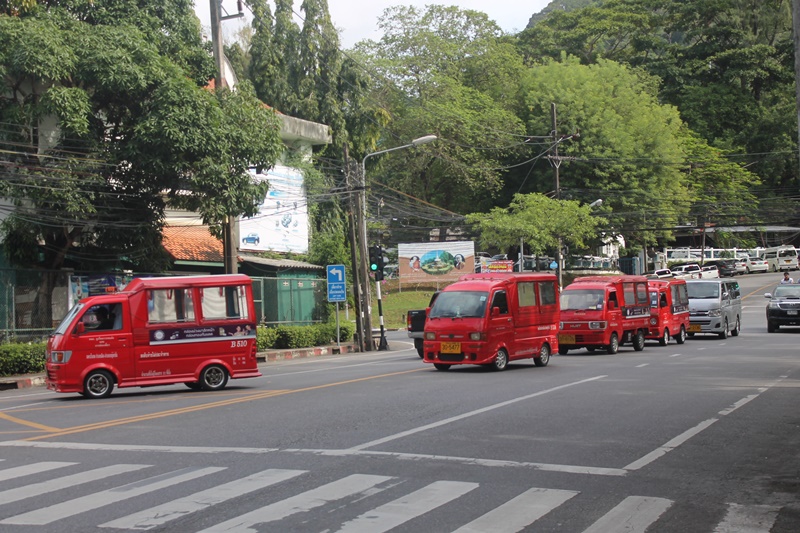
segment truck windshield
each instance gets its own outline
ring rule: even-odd
[[[566,290],[561,294],[560,303],[561,310],[602,310],[604,305],[604,291],[601,289],[574,289],[572,290]]]
[[[440,293],[430,311],[429,318],[468,317],[483,317],[485,312],[488,296],[488,292],[466,291],[453,291]]]
[[[80,303],[74,305],[67,314],[62,320],[56,329],[54,334],[65,334],[67,329],[72,321],[73,321],[74,317],[80,313],[84,307],[84,304]]]

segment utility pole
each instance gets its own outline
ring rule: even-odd
[[[798,126],[798,148],[800,151],[800,32],[800,0],[792,0],[793,37],[794,49],[794,60],[796,87],[796,106]]]
[[[359,248],[360,252],[361,289],[362,299],[361,318],[363,322],[365,351],[372,351],[373,347],[371,313],[371,298],[370,281],[368,267],[368,240],[366,224],[366,176],[362,166],[360,173],[360,193],[357,197],[358,204],[357,211],[358,230],[360,242]]]
[[[365,352],[365,343],[364,326],[362,318],[362,286],[360,282],[360,271],[358,259],[359,240],[357,239],[356,224],[357,203],[352,184],[352,167],[350,163],[348,148],[346,144],[344,147],[344,157],[347,187],[349,194],[349,210],[348,215],[351,263],[356,321],[357,344],[360,352]]]
[[[552,132],[553,142],[553,155],[550,159],[553,165],[554,171],[554,179],[555,195],[557,200],[561,200],[559,168],[561,162],[558,155],[558,145],[559,141],[557,129],[557,117],[556,104],[553,102],[551,106]],[[556,257],[559,290],[563,289],[562,257],[563,239],[559,233],[557,246]]]
[[[224,54],[221,30],[221,21],[233,18],[238,18],[244,16],[241,2],[238,2],[239,14],[223,17],[221,11],[221,0],[210,0],[210,18],[212,45],[216,68],[215,77],[215,90],[228,86],[223,74],[223,60]],[[228,214],[223,225],[223,247],[224,269],[226,274],[235,274],[238,270],[238,262],[237,258],[238,242],[236,235],[236,217]]]

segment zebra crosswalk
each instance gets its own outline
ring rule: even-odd
[[[337,479],[318,481],[310,470],[270,468],[239,477],[224,466],[190,466],[156,474],[154,465],[125,463],[94,467],[76,462],[45,461],[22,465],[7,465],[5,461],[0,462],[0,531],[35,531],[52,525],[53,530],[68,531],[71,519],[77,526],[94,523],[94,528],[139,531],[154,529],[203,533],[242,533],[256,531],[307,531],[292,518],[303,524],[313,516],[323,527],[307,529],[346,533],[379,533],[392,531],[416,520],[438,525],[422,529],[460,533],[510,533],[536,528],[536,523],[551,513],[581,499],[581,491],[530,486],[498,504],[471,514],[462,512],[464,523],[442,529],[441,524],[452,524],[456,503],[471,495],[482,502],[492,489],[472,481],[438,480],[421,482],[396,476],[355,473]],[[674,501],[660,497],[630,495],[580,528],[584,533],[645,532],[677,505]],[[722,519],[710,532],[746,531],[768,533],[775,523],[780,510],[778,506],[727,504]],[[242,498],[248,505],[219,505]],[[200,521],[186,519],[209,510]],[[253,494],[263,490],[254,506]],[[159,503],[148,506],[143,501]],[[237,514],[230,510],[244,508]]]

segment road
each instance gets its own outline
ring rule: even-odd
[[[93,401],[36,389],[0,392],[0,529],[3,533],[138,530],[181,532],[512,532],[800,532],[800,416],[797,409],[800,380],[799,329],[766,333],[763,294],[780,279],[775,274],[738,277],[745,297],[741,336],[730,339],[697,335],[682,345],[649,343],[642,353],[624,345],[616,356],[581,351],[553,357],[549,366],[539,369],[530,362],[512,364],[503,373],[467,366],[440,373],[420,360],[402,332],[389,332],[390,351],[263,364],[263,378],[235,381],[218,393],[194,392],[182,386],[117,390],[109,399]]]

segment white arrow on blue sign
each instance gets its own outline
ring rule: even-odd
[[[330,302],[345,302],[347,298],[346,291],[346,284],[345,265],[327,265],[327,300]]]

